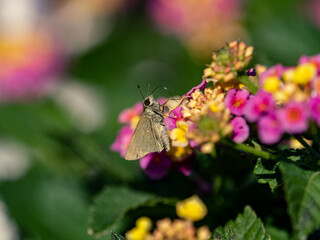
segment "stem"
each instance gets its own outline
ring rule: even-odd
[[[243,75],[239,77],[239,81],[248,87],[250,91],[254,94],[258,91],[258,87],[245,75]]]
[[[319,158],[320,157],[319,153],[318,153],[305,141],[301,135],[296,135],[295,137],[309,152],[317,158]]]
[[[235,143],[225,140],[221,140],[221,142],[234,148],[241,151],[254,155],[254,156],[263,158],[269,160],[275,160],[276,156],[270,153],[271,152],[264,151],[260,149],[254,148],[250,146],[240,143]]]

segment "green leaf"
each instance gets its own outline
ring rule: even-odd
[[[286,196],[286,200],[288,205],[288,212],[290,216],[293,227],[293,231],[294,239],[306,239],[306,236],[320,226],[320,171],[312,171],[303,169],[299,167],[292,163],[287,163],[283,162],[280,166],[280,169],[282,173],[284,184],[284,188]]]
[[[224,227],[220,227],[213,232],[214,239],[229,240],[244,240],[242,239],[251,240],[271,240],[270,236],[266,232],[264,226],[262,222],[256,215],[254,211],[248,206],[246,206],[243,214],[239,214],[235,221],[232,220],[227,223]]]
[[[265,227],[267,233],[270,234],[272,240],[289,240],[289,236],[288,232],[282,229],[279,229],[273,226],[270,225]]]
[[[124,187],[107,187],[104,191],[95,198],[93,206],[91,208],[89,220],[89,233],[97,237],[106,234],[115,229],[120,220],[122,219],[129,210],[135,209],[145,204],[149,201],[155,198],[154,195],[142,192],[135,191]]]
[[[269,188],[270,186],[272,193],[279,185],[280,179],[280,175],[278,165],[279,167],[279,162],[272,161],[268,160],[264,160],[259,158],[254,168],[253,172],[256,176],[259,183],[265,184],[269,184]]]
[[[119,234],[115,232],[111,232],[111,234],[112,238],[110,239],[115,240],[126,240],[126,238]]]

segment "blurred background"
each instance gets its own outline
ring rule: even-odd
[[[93,196],[106,185],[124,184],[134,186],[146,181],[138,162],[126,162],[116,153],[109,151],[120,127],[117,119],[120,112],[141,100],[141,96],[136,87],[139,83],[145,95],[149,81],[152,88],[160,84],[165,86],[175,95],[183,95],[191,88],[201,82],[203,68],[210,62],[212,51],[223,47],[226,42],[239,39],[255,47],[254,62],[270,66],[279,62],[285,65],[295,65],[300,55],[320,54],[320,0],[264,0],[44,0],[0,0],[0,240],[29,239],[64,240],[94,239],[87,235],[88,210]],[[169,97],[169,93],[159,89],[155,94],[156,98],[162,96]]]

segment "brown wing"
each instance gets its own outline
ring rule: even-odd
[[[125,159],[128,160],[134,160],[139,159],[143,157],[149,153],[156,152],[160,152],[162,151],[164,147],[162,146],[161,141],[158,137],[159,135],[154,132],[157,131],[157,128],[154,128],[152,120],[148,115],[144,114],[142,114],[128,147],[126,152]]]

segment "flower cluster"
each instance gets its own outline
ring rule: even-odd
[[[211,153],[214,148],[214,144],[220,140],[220,138],[230,134],[232,131],[232,127],[230,124],[230,115],[229,110],[225,107],[224,98],[224,94],[221,88],[217,88],[213,89],[210,87],[203,90],[202,92],[199,88],[190,94],[190,99],[189,99],[183,112],[185,118],[189,119],[192,123],[190,128],[187,133],[187,137],[189,141],[191,146],[198,148],[204,153]]]
[[[6,101],[19,100],[36,96],[45,92],[46,88],[50,85],[61,68],[62,56],[61,51],[54,42],[54,41],[51,35],[43,31],[37,31],[20,38],[8,37],[4,36],[0,37],[0,63],[1,67],[0,72],[0,101]]]
[[[216,85],[214,86],[220,85],[227,90],[231,88],[241,88],[240,82],[238,80],[239,75],[245,70],[252,58],[253,52],[253,46],[248,46],[243,42],[234,41],[226,45],[227,46],[223,48],[213,54],[212,58],[213,60],[208,68],[204,69],[204,77],[208,83],[211,81]]]
[[[151,232],[152,225],[152,221],[147,217],[141,217],[137,219],[135,227],[130,230],[126,233],[126,238],[129,240],[147,240],[151,239],[156,240],[183,240],[187,239],[192,240],[208,240],[211,234],[209,228],[206,226],[202,226],[197,229],[194,227],[193,222],[203,219],[207,213],[207,209],[204,203],[197,196],[193,196],[185,200],[176,204],[176,212],[180,219],[176,219],[172,220],[168,218],[165,218],[157,221],[155,229]]]
[[[261,143],[268,144],[274,144],[279,142],[285,133],[293,135],[305,133],[308,129],[311,121],[320,127],[320,54],[313,57],[302,56],[296,67],[285,67],[279,64],[269,68],[258,66],[254,69],[247,69],[253,53],[253,48],[237,41],[228,44],[224,48],[213,54],[213,60],[209,67],[205,69],[202,82],[183,96],[178,107],[172,110],[169,116],[165,117],[164,121],[169,135],[171,148],[170,152],[151,153],[140,160],[140,165],[151,179],[159,179],[166,175],[171,167],[175,167],[186,175],[190,175],[192,166],[191,161],[195,151],[214,154],[216,144],[229,137],[236,143],[244,143],[250,135],[254,138],[256,128]],[[127,147],[142,110],[141,104],[120,113],[119,122],[127,124],[120,132],[117,139],[111,148],[124,156]],[[249,126],[253,126],[251,134]],[[207,85],[213,83],[213,88]]]
[[[279,64],[272,67],[261,73],[259,77],[259,82],[260,90],[248,100],[245,112],[246,119],[251,122],[257,122],[258,132],[261,142],[267,144],[273,144],[278,142],[284,133],[293,134],[302,134],[308,130],[310,120],[314,122],[319,126],[320,124],[320,79],[319,75],[320,69],[320,54],[313,57],[302,56],[299,61],[298,65],[293,67],[285,67]]]
[[[240,23],[241,15],[241,8],[242,2],[235,0],[206,0],[202,1],[192,0],[175,0],[171,1],[161,0],[153,0],[149,2],[149,13],[151,17],[155,22],[163,31],[171,33],[179,37],[184,42],[192,52],[198,56],[204,55],[205,56],[214,49],[218,48],[226,41],[230,41],[236,37],[244,35],[244,30]]]

